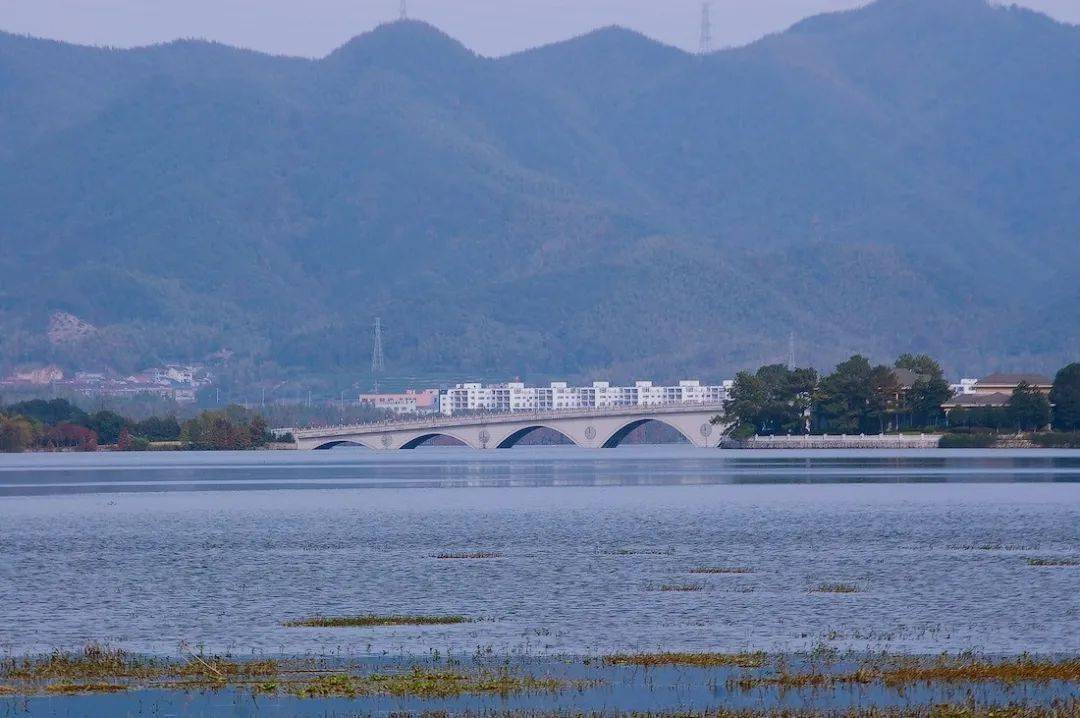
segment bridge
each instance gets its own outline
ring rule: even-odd
[[[377,450],[413,449],[436,437],[450,437],[473,449],[499,449],[512,447],[534,431],[548,429],[563,435],[576,445],[585,448],[612,448],[619,445],[634,429],[650,421],[667,424],[698,448],[715,448],[720,444],[725,426],[712,424],[712,420],[724,411],[721,405],[695,404],[667,404],[663,405],[576,409],[532,412],[453,416],[438,415],[411,420],[328,427],[277,429],[277,434],[292,433],[298,450],[327,449],[342,445],[358,445]]]

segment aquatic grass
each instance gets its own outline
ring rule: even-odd
[[[931,661],[916,657],[885,657],[881,660],[864,662],[857,670],[846,673],[831,673],[818,670],[791,673],[782,668],[776,676],[744,676],[728,680],[729,687],[748,690],[762,686],[773,686],[788,688],[826,687],[847,684],[881,684],[891,688],[900,688],[917,684],[947,683],[999,683],[1003,684],[1032,683],[1044,683],[1049,681],[1080,682],[1080,659],[1050,660],[1024,656],[1007,660],[993,661],[968,655],[961,655],[956,657],[942,656]]]
[[[624,548],[617,549],[608,549],[600,551],[602,555],[625,556],[663,556],[674,555],[674,549]]]
[[[503,554],[496,552],[448,552],[435,554],[432,558],[443,560],[471,560],[494,559],[503,558]]]
[[[694,652],[661,652],[651,653],[614,654],[602,658],[603,662],[610,665],[653,667],[662,666],[721,667],[760,668],[768,664],[768,655],[762,652],[726,653]]]
[[[1054,701],[1047,705],[1036,705],[1019,703],[978,705],[974,703],[942,704],[838,709],[824,709],[781,707],[771,708],[736,708],[712,707],[700,710],[648,711],[636,711],[624,713],[507,711],[498,713],[499,718],[603,718],[608,715],[612,718],[1071,718],[1080,715],[1080,702],[1074,699]],[[480,714],[467,713],[459,714],[464,718],[480,718]],[[420,714],[415,718],[425,718],[426,714]],[[402,716],[398,718],[414,718],[411,716]]]
[[[121,649],[116,649],[100,644],[87,644],[80,653],[56,651],[43,657],[24,658],[20,660],[8,659],[0,665],[0,676],[21,680],[86,680],[98,678],[151,678],[160,674],[162,667],[155,662],[136,658]]]
[[[835,582],[833,583],[820,583],[810,589],[810,593],[823,593],[846,594],[859,592],[858,586],[850,583]]]
[[[414,666],[410,671],[401,673],[377,673],[365,676],[358,676],[342,673],[319,676],[306,681],[293,682],[284,688],[290,694],[302,698],[353,697],[364,695],[388,695],[398,697],[413,697],[429,699],[452,698],[464,695],[487,694],[507,695],[530,692],[557,692],[581,683],[554,678],[539,678],[529,675],[517,675],[506,670],[471,673],[430,669]]]
[[[95,693],[113,693],[127,691],[128,687],[124,685],[108,683],[84,683],[80,684],[72,683],[54,683],[45,687],[44,692],[54,694],[72,694]]]
[[[1011,544],[987,542],[988,543],[976,544],[952,545],[945,547],[952,550],[973,551],[1024,551],[1037,550],[1038,546],[1019,544]]]
[[[448,625],[471,623],[477,620],[461,615],[418,615],[396,614],[387,615],[369,614],[364,615],[332,617],[322,616],[315,616],[303,619],[284,622],[285,627],[315,627],[319,628],[344,627],[380,627],[403,626]]]
[[[287,692],[295,696],[303,698],[316,698],[343,697],[354,698],[362,693],[362,689],[357,680],[347,674],[334,674],[315,677],[308,681],[288,686]],[[264,692],[273,692],[277,687],[267,691],[268,685],[262,685],[259,690]]]
[[[14,695],[16,692],[15,688],[10,686],[0,685],[0,696],[7,695]]]
[[[650,590],[657,590],[661,592],[695,592],[704,590],[705,586],[701,583],[666,583],[654,588],[650,586]]]
[[[1049,558],[1029,557],[1027,560],[1028,565],[1042,567],[1071,567],[1080,566],[1080,560],[1069,558]]]
[[[748,574],[753,573],[753,569],[745,567],[698,567],[689,569],[689,574]]]

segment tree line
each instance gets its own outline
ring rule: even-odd
[[[111,410],[90,413],[65,399],[36,399],[0,407],[0,452],[20,452],[30,450],[61,450],[94,451],[102,444],[124,451],[143,450],[165,446],[172,448],[207,450],[238,450],[262,447],[276,440],[263,417],[238,406],[231,406],[219,411],[204,411],[194,417],[181,421],[175,416],[154,416],[138,421],[123,416]]]
[[[1021,381],[1003,407],[956,408],[946,416],[942,406],[954,395],[937,361],[926,355],[903,354],[891,365],[874,365],[865,357],[858,354],[837,365],[832,372],[822,377],[813,368],[791,368],[779,364],[762,366],[755,372],[739,372],[725,406],[726,420],[733,422],[730,433],[737,438],[761,435],[825,433],[840,434],[880,433],[895,431],[939,431],[943,429],[992,432],[1015,431],[1038,431],[1052,425],[1059,432],[1080,432],[1080,363],[1069,364],[1056,374],[1049,398],[1035,387]]]

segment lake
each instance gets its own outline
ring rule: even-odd
[[[1000,451],[830,452],[704,451],[683,447],[625,447],[601,452],[562,447],[530,447],[492,453],[445,447],[384,454],[367,451],[20,455],[0,456],[0,651],[18,654],[104,641],[140,652],[176,656],[180,645],[241,654],[426,655],[429,651],[526,655],[597,654],[629,650],[798,651],[820,646],[929,653],[975,649],[992,653],[1080,652],[1080,567],[1031,565],[1030,559],[1080,559],[1080,452]],[[283,622],[307,616],[363,613],[460,614],[479,621],[455,626],[342,629],[286,628]],[[439,559],[438,553],[497,553],[485,559]],[[821,584],[850,584],[852,593],[818,592]],[[748,570],[743,573],[690,573],[700,568]]]

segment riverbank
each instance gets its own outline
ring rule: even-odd
[[[943,435],[935,434],[921,434],[919,435],[796,435],[774,436],[755,436],[744,439],[728,439],[720,447],[730,449],[785,449],[789,450],[882,449],[937,449]]]
[[[1045,432],[1012,434],[968,433],[865,435],[807,435],[755,436],[743,439],[727,439],[720,446],[725,449],[821,450],[872,449],[883,450],[948,449],[1080,449],[1080,435],[1072,433]]]

